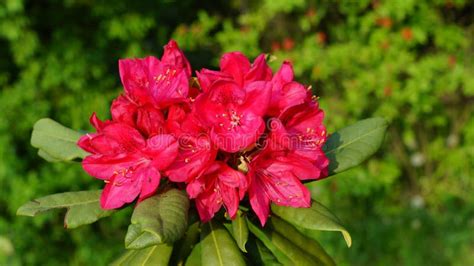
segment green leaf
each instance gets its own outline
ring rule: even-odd
[[[234,238],[238,246],[243,252],[247,252],[245,246],[248,239],[248,229],[246,221],[245,214],[239,210],[235,218],[232,222],[232,235]]]
[[[358,165],[375,153],[382,144],[388,124],[386,120],[382,118],[370,118],[368,119],[362,120],[352,125],[342,129],[330,135],[323,149],[330,162],[328,169],[329,175],[333,175],[354,167]]]
[[[201,246],[201,242],[198,242],[194,247],[192,250],[192,251],[186,260],[185,266],[198,266],[202,265],[202,261],[201,257],[202,253]]]
[[[46,152],[45,151],[40,149],[39,151],[38,149],[38,156],[42,157],[44,159],[49,162],[59,162],[62,160],[60,159],[54,158],[54,157],[50,155]]]
[[[271,225],[267,225],[263,228],[261,228],[248,221],[248,225],[250,232],[255,235],[258,239],[262,241],[265,246],[270,250],[280,263],[284,265],[317,265],[318,260],[290,241],[285,237],[281,234],[277,232],[273,229]]]
[[[192,252],[193,248],[200,239],[200,222],[195,222],[189,226],[183,238],[174,244],[174,248],[171,265],[183,265],[187,258],[190,254]],[[200,262],[200,256],[199,259]]]
[[[319,261],[318,265],[336,265],[334,261],[325,251],[322,247],[316,240],[309,238],[305,235],[300,232],[294,227],[290,224],[279,218],[274,216],[269,219],[269,223],[275,230],[277,232],[285,236],[289,240],[308,253],[314,257]]]
[[[250,256],[250,257],[255,264],[256,265],[271,266],[282,265],[267,247],[259,240],[255,238],[251,238],[248,243],[247,245],[249,250],[248,252]]]
[[[241,253],[238,247],[235,242],[223,226],[215,223],[212,221],[207,222],[209,223],[204,224],[203,229],[201,233],[201,248],[202,252],[201,259],[202,265],[217,265],[221,266],[228,265],[245,265],[245,263]]]
[[[26,216],[35,216],[40,213],[53,209],[67,208],[68,210],[65,216],[64,225],[67,228],[76,228],[82,225],[92,223],[101,218],[111,215],[114,211],[112,210],[103,210],[99,204],[101,191],[97,190],[95,191],[88,191],[68,192],[50,195],[33,200],[25,204],[18,209],[17,215]]]
[[[110,265],[118,266],[125,265],[123,266],[135,265],[139,265],[146,266],[144,265],[157,266],[161,266],[159,265],[167,266],[172,252],[173,248],[171,244],[166,243],[166,244],[155,245],[147,248],[136,250],[130,250],[125,253],[118,259]]]
[[[39,149],[38,155],[49,161],[55,162],[56,161],[67,161],[79,158],[83,158],[88,155],[88,153],[79,148],[76,143],[82,135],[81,133],[65,127],[53,120],[48,118],[44,118],[37,121],[34,125],[31,140],[31,145],[34,147]]]
[[[313,200],[310,208],[296,208],[280,206],[272,204],[271,208],[272,212],[284,220],[297,227],[310,230],[335,231],[340,231],[344,238],[348,247],[350,247],[352,243],[351,237],[348,231],[344,227],[339,219],[333,214],[328,209],[318,202]]]
[[[149,198],[138,204],[133,213],[131,220],[131,224],[128,229],[125,239],[125,245],[127,249],[140,249],[154,245],[164,243],[172,243],[181,238],[186,230],[188,219],[189,200],[185,192],[176,189],[172,189]]]

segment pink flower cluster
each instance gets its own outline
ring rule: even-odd
[[[323,122],[323,113],[308,88],[295,81],[292,66],[286,61],[274,75],[267,64],[263,53],[252,63],[240,52],[227,53],[222,56],[219,71],[204,69],[196,72],[197,78],[193,78],[189,62],[173,40],[165,46],[161,60],[151,56],[141,59],[123,59],[118,62],[124,93],[114,100],[111,107],[112,120],[100,121],[94,113],[90,120],[97,133],[85,134],[77,144],[90,154],[81,162],[85,171],[95,177],[103,180],[106,184],[101,197],[101,205],[105,210],[118,208],[137,199],[141,201],[155,194],[162,179],[186,189],[190,198],[195,200],[196,207],[202,221],[208,221],[224,206],[229,216],[235,217],[240,201],[247,200],[263,225],[269,215],[270,202],[283,206],[310,207],[310,193],[301,181],[318,179],[327,175],[328,160],[321,149],[326,140],[326,132]]]

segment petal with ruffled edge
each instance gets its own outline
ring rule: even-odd
[[[250,69],[246,74],[245,77],[245,81],[246,83],[256,81],[268,81],[272,79],[272,71],[267,64],[265,58],[265,54],[260,54],[254,61]]]
[[[230,52],[223,55],[220,60],[220,67],[221,71],[230,75],[231,75],[236,82],[242,88],[244,84],[244,79],[251,66],[249,61],[246,56],[239,52]]]

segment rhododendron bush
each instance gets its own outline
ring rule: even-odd
[[[88,174],[104,182],[103,191],[66,192],[36,199],[24,205],[18,210],[18,214],[32,216],[54,208],[67,208],[64,227],[71,228],[92,223],[130,205],[134,208],[131,223],[125,236],[125,247],[129,250],[114,263],[121,265],[150,264],[229,265],[258,264],[311,265],[335,263],[317,241],[315,230],[340,231],[349,247],[352,239],[339,219],[311,195],[305,183],[325,178],[357,165],[374,153],[382,142],[387,124],[382,118],[370,118],[328,135],[324,123],[324,114],[310,88],[294,80],[292,64],[286,61],[274,73],[267,63],[268,57],[263,54],[251,61],[239,51],[223,54],[218,70],[200,69],[193,74],[191,66],[176,42],[170,41],[165,47],[162,59],[151,56],[141,59],[123,59],[119,61],[119,71],[124,90],[113,102],[110,108],[111,120],[102,120],[93,113],[89,120],[96,130],[88,133],[75,131],[47,118],[39,120],[34,127],[31,141],[41,157],[52,162],[81,160],[83,168]]]

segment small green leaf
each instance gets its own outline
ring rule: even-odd
[[[127,249],[140,249],[154,245],[164,243],[172,243],[181,238],[186,230],[188,218],[189,200],[184,192],[176,189],[172,189],[160,194],[149,198],[138,204],[133,213],[131,220],[131,224],[128,229],[125,239],[125,245]]]
[[[324,151],[330,162],[328,169],[330,175],[336,174],[358,165],[364,161],[376,152],[382,144],[388,124],[386,120],[382,118],[369,118],[356,123],[331,134],[323,148]]]
[[[236,242],[239,247],[243,252],[247,252],[245,246],[248,239],[248,229],[246,221],[245,214],[239,210],[235,218],[232,222],[232,234]]]
[[[78,132],[63,126],[50,118],[44,118],[37,121],[34,125],[31,140],[31,145],[39,150],[38,155],[49,161],[67,161],[87,156],[87,153],[81,149],[76,144],[82,134]]]
[[[202,265],[202,261],[201,257],[202,253],[201,246],[201,242],[198,242],[194,247],[191,252],[187,259],[186,258],[185,266],[200,266]]]
[[[112,210],[103,210],[99,204],[101,191],[97,190],[95,191],[88,191],[68,192],[50,195],[33,200],[25,204],[18,209],[17,215],[24,216],[35,216],[40,213],[53,209],[67,208],[68,210],[65,216],[64,224],[66,228],[76,228],[82,225],[92,223],[101,218],[111,215],[114,211]]]
[[[162,244],[158,245],[151,246],[147,248],[136,250],[129,250],[125,253],[118,259],[110,265],[118,266],[125,265],[123,266],[136,265],[147,266],[145,265],[154,266],[167,266],[172,252],[173,248],[171,244]]]
[[[203,225],[203,229],[201,233],[201,248],[202,252],[201,259],[202,265],[217,265],[221,266],[228,265],[245,265],[245,263],[241,253],[238,247],[235,242],[223,226],[215,223],[213,221],[209,221],[209,222]]]
[[[351,237],[348,231],[344,227],[338,218],[328,210],[328,209],[318,202],[313,200],[310,208],[296,208],[280,206],[272,204],[271,208],[272,212],[284,220],[297,227],[310,230],[335,231],[340,231],[344,238],[348,247],[350,247],[352,243]]]
[[[325,251],[322,247],[316,240],[309,238],[305,235],[300,232],[294,227],[290,224],[279,218],[274,216],[269,219],[269,223],[275,230],[277,232],[283,235],[290,241],[314,257],[319,261],[318,265],[336,265],[334,261]]]
[[[248,225],[250,232],[263,242],[264,245],[270,250],[280,263],[284,265],[317,265],[318,260],[290,241],[285,237],[281,234],[275,231],[271,225],[267,225],[263,228],[261,228],[248,221]]]

